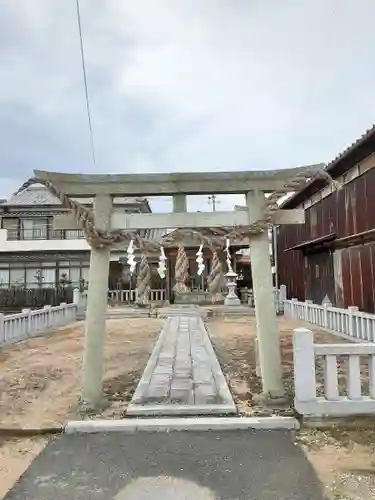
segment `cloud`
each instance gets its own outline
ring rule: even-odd
[[[375,15],[375,3],[371,0],[318,0],[311,2],[296,0],[252,0],[178,0],[138,0],[134,2],[81,0],[82,22],[98,172],[147,172],[264,169],[287,167],[330,160],[372,124],[375,93],[372,83],[375,75],[372,19]],[[30,175],[33,168],[78,172],[93,172],[83,86],[75,5],[75,1],[39,0],[4,0],[0,15],[0,129],[2,140],[0,163],[0,194],[7,194]],[[241,201],[223,197],[220,209]],[[190,204],[200,210],[208,203],[194,199]]]

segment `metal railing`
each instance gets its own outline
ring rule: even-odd
[[[40,240],[61,240],[82,239],[85,237],[82,230],[55,230],[48,226],[42,227],[36,227],[31,229],[15,228],[7,228],[7,241],[17,241]]]

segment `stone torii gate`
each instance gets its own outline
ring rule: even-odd
[[[72,198],[94,198],[93,216],[95,228],[103,233],[136,230],[146,228],[180,228],[241,227],[250,231],[250,251],[255,302],[259,358],[264,398],[278,399],[284,396],[280,350],[272,281],[272,273],[269,249],[268,226],[274,224],[304,223],[304,210],[277,210],[277,200],[287,192],[299,190],[312,176],[321,174],[324,164],[305,167],[266,171],[153,174],[89,175],[34,171],[35,177],[33,182],[41,181],[52,186],[61,193]],[[93,245],[91,250],[81,399],[84,404],[95,409],[102,402],[103,358],[109,265],[110,259],[110,245]],[[206,195],[213,194],[245,194],[248,211],[187,213],[186,195]],[[132,214],[113,212],[113,198],[117,196],[167,196],[173,196],[173,213]],[[55,228],[60,229],[75,229],[78,222],[70,216],[63,216],[55,219]],[[265,193],[272,193],[270,197],[265,197]]]

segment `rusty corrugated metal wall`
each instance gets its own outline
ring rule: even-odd
[[[341,285],[337,291],[337,303],[343,307],[354,305],[367,312],[375,312],[375,278],[374,274],[375,264],[375,243],[366,243],[368,244],[354,246],[337,251],[338,265],[341,265]]]
[[[312,295],[321,295],[325,288],[330,296],[334,290],[332,302],[344,308],[354,304],[364,311],[375,312],[375,299],[374,295],[375,283],[375,234],[364,245],[360,238],[360,233],[375,229],[375,169],[371,169],[342,188],[305,210],[306,222],[302,225],[279,226],[277,243],[279,284],[286,284],[289,297],[296,297],[301,300],[313,299]],[[286,250],[303,243],[333,234],[337,237],[328,248],[320,248],[321,257],[313,257],[311,250]],[[319,294],[317,273],[322,277],[321,291]],[[329,260],[329,254],[334,251],[332,266]],[[348,237],[348,242],[341,240]]]

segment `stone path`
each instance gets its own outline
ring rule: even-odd
[[[236,413],[236,408],[213,348],[201,316],[177,316],[168,318],[166,325],[161,333],[131,402],[127,410],[127,415],[172,415],[231,414]]]

